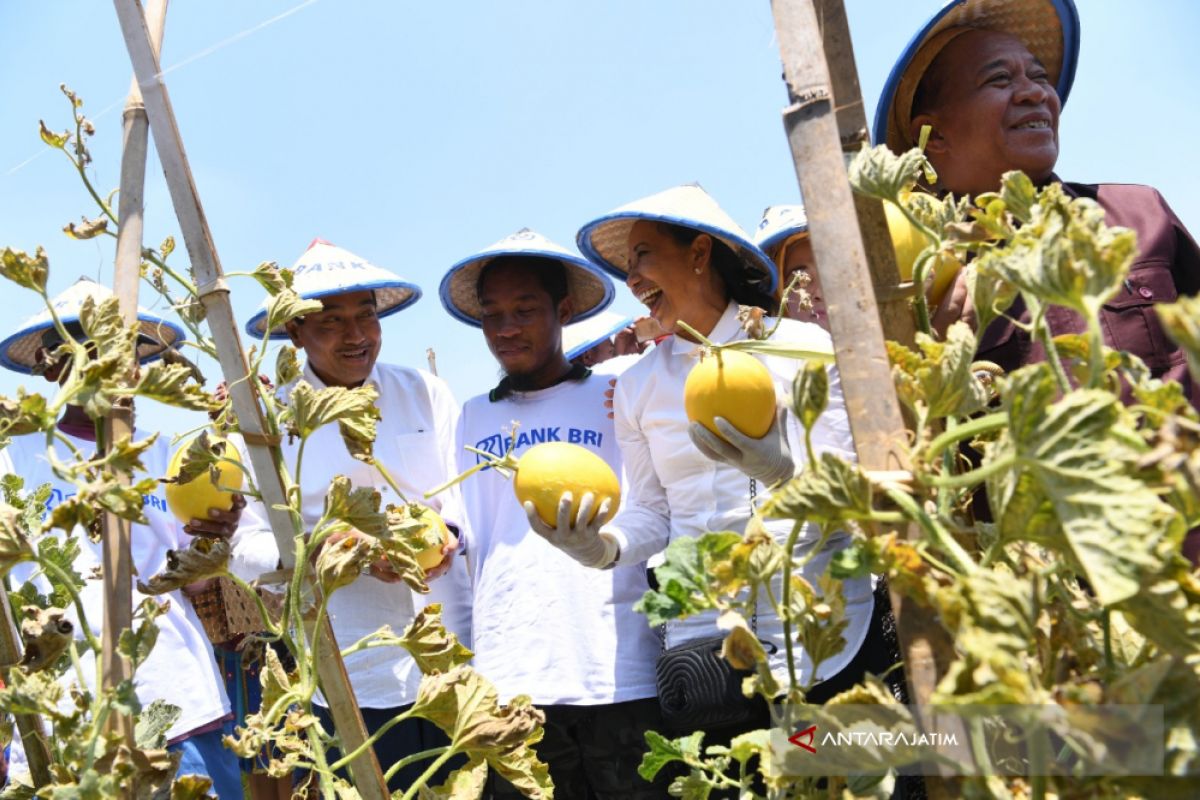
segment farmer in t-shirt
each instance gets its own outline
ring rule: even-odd
[[[644,617],[632,607],[648,588],[644,562],[603,571],[586,568],[535,533],[532,506],[523,509],[508,478],[489,468],[461,484],[470,529],[464,550],[472,571],[475,668],[495,684],[503,701],[526,693],[546,713],[545,738],[534,748],[549,767],[558,797],[619,799],[664,797],[665,786],[646,783],[636,772],[646,748],[643,733],[659,726],[653,666],[661,645]],[[612,283],[580,257],[529,230],[523,230],[456,264],[441,282],[441,299],[452,316],[481,329],[505,376],[491,392],[470,399],[462,409],[456,440],[460,471],[474,466],[481,457],[463,448],[468,445],[499,457],[511,448],[517,458],[541,442],[572,442],[600,456],[621,475],[620,452],[602,399],[609,382],[564,357],[562,326],[600,312],[613,299]],[[520,797],[505,780],[491,778],[491,797]],[[587,524],[584,508],[580,508],[578,524]]]

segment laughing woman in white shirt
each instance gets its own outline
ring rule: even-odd
[[[804,463],[803,429],[787,414],[760,440],[748,440],[742,450],[718,452],[690,431],[683,405],[683,385],[700,347],[678,324],[683,321],[715,343],[747,338],[736,316],[741,305],[774,308],[775,267],[702,188],[692,185],[674,188],[623,207],[584,226],[577,237],[581,252],[622,279],[664,330],[674,333],[619,378],[614,397],[615,428],[627,470],[626,504],[613,522],[589,533],[579,528],[553,532],[552,541],[592,566],[637,563],[663,550],[672,541],[714,530],[743,531],[750,517],[752,484],[760,502],[775,485],[791,477]],[[866,636],[874,607],[869,578],[844,582],[847,622],[843,653],[820,664],[817,676],[829,688],[848,685],[862,675],[862,665],[853,663]],[[836,369],[830,369],[830,405],[813,432],[814,449],[853,458],[853,448]],[[774,649],[770,664],[777,677],[787,679],[782,625],[767,602],[759,604],[756,635]],[[714,613],[672,622],[665,631],[666,647],[720,635]],[[829,347],[829,334],[814,324],[785,319],[775,334],[776,340],[814,349]],[[770,371],[781,403],[801,363],[791,359],[758,356]],[[811,582],[826,569],[830,556],[845,544],[846,536],[837,534],[801,571]],[[821,537],[816,526],[808,526],[798,543],[798,554],[809,551]],[[799,678],[807,684],[812,678],[812,662],[802,650],[798,652]],[[766,524],[781,543],[792,529],[790,521],[774,521]],[[819,685],[809,700],[822,698]]]

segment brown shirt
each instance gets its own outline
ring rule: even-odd
[[[1200,385],[1187,369],[1185,353],[1163,333],[1154,305],[1200,292],[1200,248],[1157,190],[1143,185],[1063,183],[1070,196],[1090,198],[1105,209],[1107,225],[1128,227],[1136,232],[1139,252],[1122,287],[1103,307],[1100,318],[1106,345],[1140,356],[1155,377],[1180,382],[1191,404],[1200,411]],[[991,323],[982,338],[976,358],[994,362],[1007,371],[1045,360],[1045,351],[1028,333],[1003,317]],[[1054,335],[1086,332],[1086,323],[1076,312],[1057,306],[1049,306],[1046,319]],[[1194,564],[1200,556],[1200,530],[1190,531],[1184,550]],[[1020,297],[1007,313],[1027,324],[1030,317]]]

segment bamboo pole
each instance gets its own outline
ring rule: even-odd
[[[282,460],[278,438],[269,436],[261,408],[252,387],[249,367],[229,298],[229,292],[188,162],[173,110],[149,36],[139,0],[114,0],[116,12],[144,101],[156,147],[196,280],[198,294],[205,309],[222,370],[276,540],[284,569],[292,568],[295,561],[292,538],[292,524],[280,472]],[[366,730],[329,621],[313,634],[322,638],[317,665],[320,681],[337,731],[347,752],[357,749],[366,739]],[[348,766],[356,788],[365,800],[386,800],[389,796],[380,766],[372,748],[368,748]]]
[[[427,360],[430,371],[433,375],[437,376],[436,354],[433,348],[429,347],[426,352]]]
[[[881,203],[852,197],[842,153],[856,151],[869,138],[843,0],[772,0],[772,7],[790,104],[783,115],[797,176],[804,198],[814,256],[828,312],[845,401],[860,466],[868,470],[907,469],[905,421],[894,388],[884,342],[885,334],[902,342],[912,342],[915,327],[906,300],[913,289],[900,283]],[[911,701],[925,708],[953,655],[952,642],[934,617],[894,591],[892,597]],[[949,797],[944,781],[926,781],[931,797]],[[904,531],[908,541],[921,538],[914,525]],[[932,716],[923,713],[922,723],[933,725]]]
[[[140,92],[134,77],[123,113],[123,144],[117,218],[118,222],[114,276],[114,290],[125,326],[136,325],[143,231],[143,199],[148,133],[148,124]],[[132,628],[132,603],[131,522],[107,511],[102,517],[102,574],[104,603],[100,668],[100,685],[109,690],[132,677],[131,664],[117,651],[121,632]],[[115,404],[112,413],[104,419],[102,441],[106,448],[121,438],[134,436],[134,410],[132,397]],[[152,0],[147,9],[148,26],[151,32],[151,44],[156,54],[160,50],[165,23],[167,0]],[[133,719],[128,715],[114,714],[108,716],[107,729],[120,735],[127,744],[133,745]],[[132,479],[129,473],[121,472],[115,476],[118,483],[128,485]],[[136,379],[132,372],[126,376],[131,384]]]
[[[36,714],[13,714],[21,738],[33,785],[37,790],[50,784],[50,757],[45,727],[40,716]],[[17,633],[17,626],[12,614],[11,604],[5,590],[3,600],[0,604],[0,664],[5,670],[5,679],[9,678],[6,670],[20,662],[22,655],[21,643]],[[3,581],[3,589],[8,590],[7,581]]]

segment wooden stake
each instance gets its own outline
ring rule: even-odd
[[[136,326],[143,229],[143,198],[148,132],[148,124],[137,82],[133,79],[124,112],[123,144],[117,218],[119,223],[114,272],[114,290],[125,326]],[[102,543],[104,602],[99,685],[108,690],[132,677],[131,664],[117,649],[121,633],[132,628],[132,603],[131,522],[106,511],[102,517],[103,534]],[[132,398],[126,398],[114,405],[112,413],[104,420],[102,441],[107,449],[120,439],[133,437],[134,411]],[[167,0],[153,0],[147,10],[153,50],[159,52],[164,30]],[[133,745],[133,719],[127,715],[113,714],[107,718],[107,730],[120,734],[127,744]],[[120,472],[116,476],[117,483],[128,486],[132,478],[129,473]],[[131,385],[136,379],[132,372],[125,377]]]
[[[431,347],[426,350],[428,366],[429,364],[430,372],[437,377],[436,355],[435,350]]]
[[[906,469],[908,465],[903,446],[907,435],[905,422],[894,388],[884,342],[885,334],[905,344],[913,341],[914,325],[907,301],[913,287],[901,284],[881,202],[852,196],[842,152],[856,152],[869,138],[843,0],[773,0],[772,7],[790,103],[782,114],[808,218],[814,256],[828,312],[845,401],[860,466],[868,470]],[[953,646],[946,632],[930,614],[893,591],[892,597],[911,701],[925,707],[953,655]],[[932,797],[949,797],[949,790],[943,781],[926,781]],[[911,525],[904,534],[909,541],[921,538],[918,529]],[[926,714],[922,722],[933,723]]]
[[[50,757],[44,722],[38,714],[14,714],[15,721],[20,734],[34,789],[47,786],[50,782]],[[10,603],[5,590],[3,600],[0,604],[0,667],[4,667],[4,679],[8,681],[8,668],[18,664],[22,657],[22,649]],[[2,586],[7,590],[7,580]]]
[[[255,390],[229,297],[229,292],[192,175],[156,55],[151,44],[139,0],[114,0],[116,11],[145,105],[156,147],[197,283],[197,292],[205,308],[219,360],[275,537],[284,568],[294,567],[293,529],[280,472],[282,456],[278,443],[268,444],[271,440]],[[337,731],[347,752],[357,749],[368,737],[330,624],[326,621],[315,635],[322,638],[319,650],[318,675]],[[365,800],[386,800],[389,796],[379,763],[371,747],[349,765],[355,787]]]

